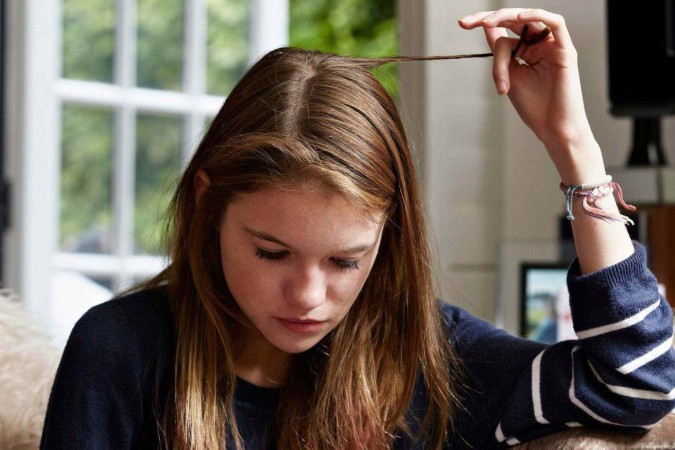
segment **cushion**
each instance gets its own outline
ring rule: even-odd
[[[573,428],[552,434],[514,447],[518,450],[576,450],[653,449],[675,449],[675,413],[669,414],[651,430],[643,434],[629,434],[606,430],[586,427]]]

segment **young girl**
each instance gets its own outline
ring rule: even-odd
[[[646,267],[645,249],[629,237],[611,192],[616,186],[606,176],[601,153],[585,117],[574,49],[561,16],[540,10],[507,9],[473,14],[460,20],[463,29],[483,28],[494,55],[494,78],[499,93],[507,93],[517,111],[545,146],[559,174],[571,208],[578,258],[569,269],[568,286],[578,340],[546,345],[513,337],[453,306],[435,300],[431,287],[429,250],[413,161],[396,105],[368,70],[388,61],[420,58],[359,59],[290,48],[275,49],[253,66],[233,90],[202,141],[181,180],[172,205],[169,268],[133,292],[91,309],[73,329],[52,390],[42,441],[44,449],[189,448],[378,449],[499,448],[573,426],[600,425],[630,432],[646,431],[674,407],[675,369],[670,308],[658,294],[656,280]],[[524,37],[508,38],[506,28]]]

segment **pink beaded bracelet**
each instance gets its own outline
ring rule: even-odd
[[[634,222],[628,217],[619,213],[615,213],[607,211],[596,205],[596,201],[600,198],[610,195],[616,190],[621,206],[628,211],[635,211],[637,207],[627,204],[623,199],[622,190],[618,183],[612,181],[612,177],[608,175],[604,182],[593,184],[565,186],[561,181],[560,188],[564,193],[566,198],[567,216],[568,220],[574,220],[572,209],[573,198],[581,198],[584,211],[587,215],[607,221],[620,221],[627,225],[634,225]]]

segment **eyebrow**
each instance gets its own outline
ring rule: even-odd
[[[292,246],[277,238],[271,235],[264,232],[255,230],[248,227],[244,227],[245,231],[251,235],[262,240],[272,242],[285,247],[290,250],[294,250]],[[337,251],[336,253],[349,254],[354,254],[368,251],[375,247],[375,243],[372,244],[360,245]]]

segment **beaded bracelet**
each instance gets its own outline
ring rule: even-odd
[[[619,213],[615,213],[607,211],[596,205],[596,201],[600,198],[610,195],[616,190],[621,206],[625,209],[631,211],[635,211],[637,207],[625,203],[623,199],[622,190],[618,183],[612,181],[612,177],[608,175],[603,182],[593,184],[565,186],[561,181],[560,188],[564,192],[566,199],[567,215],[567,219],[574,220],[572,209],[573,198],[581,198],[584,212],[588,215],[597,218],[610,222],[615,221],[620,221],[627,225],[634,225],[634,222],[628,217]]]

